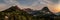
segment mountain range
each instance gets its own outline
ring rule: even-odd
[[[41,15],[50,14],[54,14],[47,8],[49,7],[45,7],[40,10],[35,10],[28,8],[22,9],[18,8],[17,4],[16,6],[13,6],[1,12],[8,13],[14,13],[12,12],[16,13],[18,12],[19,13],[24,13],[25,14],[26,13],[30,15],[36,16],[37,14],[37,16]]]
[[[41,10],[35,10],[28,8],[22,9],[18,8],[17,4],[16,6],[13,6],[3,11],[4,13],[4,11],[9,12],[11,12],[17,10],[22,10],[27,12],[32,11],[43,11],[53,13],[47,8],[49,7],[45,7]]]

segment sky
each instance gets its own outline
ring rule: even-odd
[[[60,10],[59,6],[60,8],[59,4],[60,5],[59,1],[60,1],[60,0],[4,0],[0,0],[0,11],[1,11],[5,10],[9,8],[13,5],[18,5],[18,7],[22,9],[26,8],[30,8],[36,10],[41,10],[42,8],[47,6],[48,7],[50,11],[55,12],[59,12]]]

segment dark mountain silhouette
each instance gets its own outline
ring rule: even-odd
[[[39,10],[33,10],[33,9],[27,8],[22,10],[22,9],[18,8],[17,4],[16,6],[13,6],[8,9],[7,9],[1,12],[6,12],[7,13],[7,12],[13,12],[14,10],[15,12],[18,11],[19,12],[20,11],[20,12],[27,12],[33,14],[34,11],[34,15],[36,11],[36,13],[39,12]],[[45,11],[45,12],[49,12],[53,14],[51,11],[48,9],[48,7],[45,7],[41,10],[40,11]],[[19,11],[18,11],[19,10]]]
[[[19,6],[13,6],[1,12],[0,13],[8,16],[9,18],[9,20],[10,20],[10,15],[12,19],[13,17],[13,20],[15,20],[20,19],[16,17],[18,16],[21,15],[19,16],[24,15],[27,19],[25,20],[28,20],[28,17],[26,15],[27,13],[19,8],[17,7]],[[21,20],[23,20],[22,17]],[[9,13],[9,14],[8,15],[8,13]],[[13,15],[13,16],[12,17],[12,15]],[[16,16],[15,17],[15,15],[16,15]]]
[[[41,11],[49,12],[50,14],[54,15],[54,13],[50,11],[48,7],[44,7],[44,9],[43,7]]]
[[[51,11],[47,8],[49,7],[45,7],[41,10],[44,11],[49,12]]]
[[[20,10],[20,7],[19,9],[17,5],[15,6],[13,6],[1,12],[12,12],[18,10]]]

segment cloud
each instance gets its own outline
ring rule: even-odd
[[[19,2],[16,0],[4,0],[7,4],[12,5],[18,5],[18,7],[23,9],[24,8],[29,8],[36,9],[40,9],[41,8],[45,6],[46,5],[39,2],[41,1],[38,0],[33,2],[32,5],[29,6],[21,5],[20,2]],[[43,6],[42,7],[42,5],[43,5]],[[39,7],[40,7],[40,8],[39,8]]]
[[[0,11],[2,11],[6,9],[7,8],[8,8],[6,4],[0,4]]]
[[[6,2],[4,3],[0,3],[0,7],[2,7],[0,9],[1,11],[6,9],[10,8],[10,6],[14,5],[18,5],[18,7],[22,9],[25,8],[29,8],[37,10],[41,10],[43,7],[48,6],[49,10],[53,12],[53,10],[56,6],[57,8],[57,4],[52,2],[52,0],[39,0],[35,1],[33,0],[34,2],[30,5],[25,6],[27,5],[21,5],[19,1],[18,3],[18,0],[3,0]],[[58,4],[60,4],[59,2]]]
[[[35,1],[31,4],[33,5],[27,6],[23,6],[22,4],[23,8],[29,7],[27,8],[30,8],[38,10],[43,8],[41,7],[47,6],[46,5],[42,3],[38,0],[36,1]],[[43,5],[44,6],[42,6],[42,5]],[[21,7],[21,6],[20,5],[20,7]],[[38,7],[39,7],[39,8],[38,9]]]
[[[18,5],[18,7],[22,9],[25,8],[30,8],[38,10],[40,10],[44,7],[48,5],[47,4],[45,1],[46,0],[38,0],[32,3],[33,4],[29,6],[21,5],[20,2],[19,2],[16,0],[4,0],[7,5],[10,5],[8,7],[12,5]],[[49,2],[47,0],[46,1]]]
[[[10,2],[5,0],[4,1],[3,3],[0,3],[0,11],[1,11],[5,10],[9,8],[13,5],[15,5]]]

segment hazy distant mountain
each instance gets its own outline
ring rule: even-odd
[[[54,15],[60,16],[60,12],[59,12]]]
[[[29,8],[23,8],[25,9],[21,9],[27,12],[30,12],[34,10]]]

